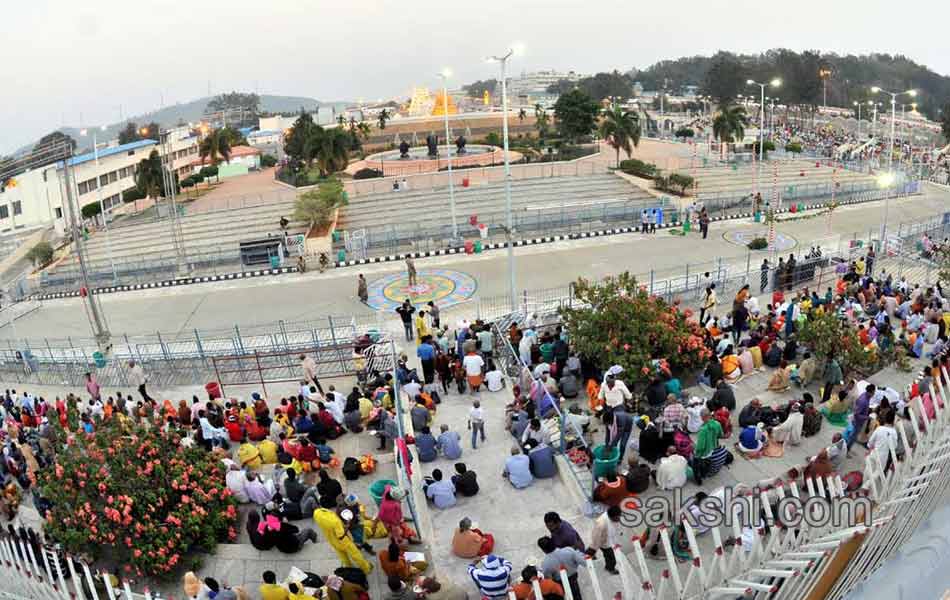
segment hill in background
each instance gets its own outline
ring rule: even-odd
[[[188,102],[164,107],[160,109],[139,115],[131,116],[120,122],[108,124],[105,131],[97,134],[100,142],[117,138],[120,131],[131,121],[142,127],[152,122],[157,122],[163,127],[172,127],[181,123],[196,122],[201,120],[209,103],[218,96],[208,96]],[[314,111],[323,106],[332,106],[339,110],[350,104],[346,102],[323,102],[312,98],[291,96],[260,95],[260,112],[265,113],[295,113],[301,110]],[[68,135],[76,140],[78,150],[91,147],[91,142],[80,136],[80,127],[63,127],[56,130]],[[19,155],[33,148],[35,142],[16,150],[15,155]]]

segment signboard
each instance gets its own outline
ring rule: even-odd
[[[292,257],[305,255],[306,251],[306,236],[303,234],[297,234],[293,235],[289,235],[285,236],[285,245],[288,255]]]

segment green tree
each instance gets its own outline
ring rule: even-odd
[[[118,140],[119,144],[127,144],[141,139],[136,123],[129,121],[122,130],[121,129],[118,135]]]
[[[588,135],[595,129],[598,115],[600,111],[598,104],[592,100],[590,96],[581,90],[576,89],[560,96],[554,107],[557,128],[561,135],[573,144],[579,137]]]
[[[319,184],[317,188],[299,195],[296,199],[293,216],[294,220],[308,223],[311,229],[323,229],[331,223],[334,209],[347,205],[347,196],[342,183],[338,180],[333,178]]]
[[[941,114],[940,121],[943,135],[948,144],[950,144],[950,102],[947,102],[941,110]]]
[[[222,135],[226,138],[229,149],[238,146],[244,146],[248,145],[246,137],[238,130],[228,125],[220,130]]]
[[[94,201],[86,204],[81,207],[81,215],[83,219],[91,219],[101,214],[101,206],[98,201]]]
[[[60,131],[54,131],[42,137],[34,146],[33,150],[35,152],[62,144],[68,144],[72,150],[76,149],[77,145],[76,141],[70,136]]]
[[[498,82],[496,79],[489,79],[487,80],[478,80],[468,85],[464,88],[468,96],[474,98],[482,98],[485,91],[488,91],[489,95],[494,95]]]
[[[285,142],[284,149],[286,154],[297,161],[307,161],[306,152],[306,145],[317,125],[313,121],[312,116],[306,112],[301,113],[285,138]]]
[[[712,58],[704,79],[703,94],[711,97],[720,105],[731,103],[746,86],[746,76],[742,64],[735,55],[725,52],[719,52]]]
[[[734,143],[744,138],[745,128],[748,127],[749,121],[744,107],[740,105],[724,105],[719,110],[713,120],[713,136],[721,142],[724,151],[727,143]]]
[[[309,164],[316,161],[320,171],[321,177],[327,177],[346,168],[349,162],[349,151],[352,140],[347,132],[340,128],[325,129],[317,126],[312,132],[305,146],[305,156]]]
[[[858,337],[855,328],[843,322],[834,312],[819,311],[811,311],[797,332],[799,342],[810,348],[815,356],[820,360],[837,359],[844,373],[855,369],[862,370],[870,364],[870,354],[866,352]]]
[[[157,150],[152,150],[148,157],[140,161],[136,168],[136,186],[141,193],[148,197],[157,198],[164,195],[164,187],[161,159]]]
[[[212,166],[217,166],[221,161],[229,162],[231,151],[231,143],[232,135],[227,128],[222,129],[217,129],[212,131],[202,139],[199,145],[199,155],[203,162],[206,158]]]
[[[30,261],[34,267],[39,266],[41,267],[46,265],[52,261],[54,255],[54,251],[50,243],[45,241],[41,241],[32,247],[27,253],[25,257]]]
[[[535,127],[538,133],[539,141],[543,144],[549,134],[550,126],[550,118],[546,110],[539,104],[535,104],[534,108],[535,118]]]
[[[663,360],[673,372],[697,367],[710,356],[711,352],[703,343],[702,328],[697,321],[688,319],[689,312],[680,312],[676,306],[671,306],[658,296],[653,296],[628,272],[596,282],[580,279],[575,284],[575,293],[582,308],[568,307],[560,309],[559,313],[566,327],[572,334],[572,340],[579,354],[586,357],[603,371],[614,364],[624,368],[623,378],[628,385],[644,382],[656,374],[655,360]]]
[[[641,134],[638,115],[634,112],[627,111],[618,106],[606,110],[600,123],[599,130],[601,136],[609,145],[615,149],[618,169],[620,165],[620,151],[623,149],[629,159],[634,147],[639,145]]]
[[[386,126],[387,121],[391,118],[387,109],[383,108],[379,114],[378,119],[379,130],[384,130]]]

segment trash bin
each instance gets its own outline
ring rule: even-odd
[[[756,211],[754,215],[754,222],[758,223],[761,222],[761,211]]]
[[[101,351],[97,351],[92,354],[95,366],[98,368],[103,368],[106,366],[107,362],[104,356]]]
[[[620,458],[620,447],[610,447],[603,445],[598,445],[593,450],[594,461],[593,468],[593,477],[596,481],[599,478],[605,477],[610,474],[616,474],[616,468]]]
[[[478,225],[478,219],[477,215],[470,215],[469,220],[470,225],[474,227]]]
[[[691,231],[691,223],[689,219],[687,218],[683,223],[683,231],[687,233]]]
[[[464,243],[464,250],[466,254],[472,254],[474,251],[474,245],[472,240],[466,240]]]
[[[205,385],[205,389],[208,395],[211,400],[222,398],[222,394],[220,384],[216,381],[210,382]]]
[[[789,212],[794,213],[796,213],[798,209],[797,205],[793,204],[792,204],[789,209]]]
[[[397,484],[394,480],[382,479],[374,482],[369,488],[369,492],[377,507],[381,504],[383,494],[387,485],[395,488]]]
[[[337,262],[341,263],[345,262],[346,258],[346,255],[345,250],[339,250],[337,254]]]
[[[270,266],[272,269],[276,269],[280,267],[280,257],[278,256],[271,256],[270,259]]]
[[[340,230],[334,230],[331,235],[333,243],[334,242],[335,243],[340,241],[342,234]]]
[[[487,239],[488,235],[488,226],[483,223],[478,224],[478,228],[481,239]]]
[[[474,253],[481,253],[483,248],[481,240],[475,240],[474,245]]]
[[[464,177],[462,180],[462,186],[465,188],[469,187],[470,183],[470,179],[468,177]]]

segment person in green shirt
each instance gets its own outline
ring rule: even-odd
[[[554,345],[553,340],[550,335],[546,334],[542,338],[540,347],[540,351],[543,361],[549,364],[554,363]]]
[[[712,415],[708,408],[704,407],[700,412],[703,423],[697,434],[697,438],[694,447],[694,454],[692,467],[696,483],[700,485],[704,476],[716,474],[725,462],[724,457],[719,457],[717,451],[720,447],[719,441],[723,436],[723,430],[721,425]]]

